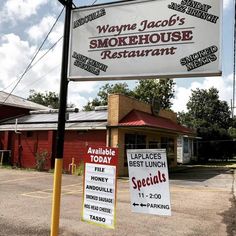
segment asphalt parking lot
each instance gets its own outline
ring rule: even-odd
[[[172,217],[165,217],[152,215],[132,213],[130,205],[129,184],[127,179],[118,179],[118,186],[117,221],[115,230],[107,229],[81,222],[82,196],[82,177],[67,175],[63,175],[60,227],[60,235],[65,236],[236,236],[236,218],[235,179],[235,170],[228,168],[212,168],[192,167],[170,174],[170,184],[172,213]],[[8,169],[0,168],[0,236],[21,236],[25,235],[36,236],[44,236],[50,235],[51,209],[51,201],[53,181],[53,174],[49,173]]]

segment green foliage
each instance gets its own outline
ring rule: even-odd
[[[101,103],[101,105],[107,105],[108,103],[108,95],[111,94],[121,94],[129,96],[131,96],[133,95],[132,91],[128,88],[128,84],[124,82],[124,83],[108,84],[108,83],[103,86],[99,89],[98,96]]]
[[[174,88],[175,82],[171,79],[165,79],[161,80],[153,79],[149,79],[145,80],[140,80],[134,90],[134,95],[136,99],[149,103],[151,103],[153,98],[155,98],[160,101],[160,105],[162,109],[170,109],[172,105],[171,99],[174,98]]]
[[[162,80],[152,79],[146,80],[140,80],[134,90],[130,90],[127,83],[106,84],[100,88],[96,98],[86,104],[82,110],[89,111],[93,110],[95,106],[103,106],[108,104],[108,94],[121,94],[136,98],[137,99],[144,102],[151,103],[153,98],[155,98],[160,101],[161,108],[166,109],[170,109],[171,105],[172,105],[171,100],[174,96],[174,87],[175,83],[169,79]]]
[[[30,94],[28,98],[28,100],[45,106],[50,106],[55,109],[58,109],[59,107],[59,95],[54,92],[47,92],[47,91],[44,93],[37,92],[34,90],[30,90]]]
[[[217,126],[218,128],[222,128],[226,129],[229,128],[230,122],[230,113],[231,115],[230,109],[227,103],[227,102],[219,100],[218,90],[215,88],[209,88],[211,89],[207,90],[201,89],[203,90],[197,89],[196,91],[192,91],[192,96],[187,104],[187,107],[189,111],[193,116],[196,122],[195,126],[202,127]]]
[[[189,127],[198,128],[204,127],[208,128],[208,127],[212,128],[221,129],[219,128],[228,129],[231,124],[231,120],[230,116],[231,112],[227,102],[219,100],[218,90],[215,88],[210,88],[209,90],[205,89],[200,89],[192,90],[192,94],[187,105],[188,113],[182,113],[184,112],[178,114],[178,118],[180,123]]]
[[[202,138],[199,142],[199,148],[198,152],[199,156],[202,160],[217,159],[227,159],[232,158],[236,151],[234,147],[235,146],[228,130],[232,124],[232,121],[230,117],[231,113],[227,102],[219,100],[219,91],[215,88],[211,88],[209,89],[200,89],[192,90],[192,94],[187,104],[188,113],[187,111],[186,113],[182,112],[178,113],[178,119],[181,124],[193,128],[197,129],[197,135]]]
[[[49,156],[49,154],[47,150],[43,150],[39,152],[38,151],[35,155],[36,163],[36,169],[39,171],[43,171],[45,168],[46,161],[48,160]]]
[[[236,139],[236,128],[230,127],[228,130],[229,135],[234,139]]]
[[[99,106],[101,106],[101,103],[98,98],[93,99],[90,103],[89,101],[83,108],[84,111],[90,111],[94,110],[94,107]]]
[[[45,91],[45,93],[36,92],[35,90],[30,90],[30,94],[28,98],[27,98],[28,100],[45,106],[50,107],[54,109],[58,109],[59,107],[59,95],[54,92],[50,92]],[[74,104],[67,104],[67,107],[71,107],[70,108],[74,107]]]
[[[82,176],[84,172],[84,163],[82,162],[81,161],[78,167],[77,167],[75,171],[75,175],[80,176]]]
[[[96,98],[86,104],[83,108],[83,110],[88,111],[94,110],[94,107],[97,106],[104,106],[108,104],[108,95],[111,94],[121,94],[129,96],[133,96],[133,92],[128,88],[128,84],[124,82],[125,83],[121,83],[111,84],[107,83],[101,87],[100,88]]]
[[[202,137],[203,138],[199,143],[199,155],[200,159],[207,161],[210,159],[214,159],[227,160],[233,158],[234,154],[236,153],[236,149],[235,142],[225,129],[213,128],[199,128],[198,131],[198,135]]]

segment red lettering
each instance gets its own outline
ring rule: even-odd
[[[133,188],[136,189],[137,187],[137,185],[135,181],[137,179],[134,177],[132,178]]]
[[[137,180],[138,190],[140,191],[141,186],[142,188],[142,184],[141,180]]]
[[[193,34],[193,32],[189,30],[190,31],[182,31],[182,41],[189,41],[193,39],[192,32]]]
[[[146,179],[142,179],[142,186],[145,187],[146,185]]]
[[[151,185],[150,180],[149,176],[148,178],[147,176],[146,181],[147,186],[150,186]]]
[[[90,49],[94,49],[97,48],[97,40],[91,40],[90,43],[90,47],[89,45]]]
[[[97,26],[98,31],[99,35],[101,33],[106,33],[109,27],[109,25],[105,25],[101,26]]]
[[[166,178],[164,172],[162,175],[162,181],[165,182],[166,182]]]
[[[179,31],[174,32],[172,33],[172,37],[171,40],[174,42],[180,41],[181,39],[181,32]]]
[[[133,188],[138,190],[139,192],[141,188],[144,187],[152,185],[160,184],[167,181],[165,174],[160,172],[159,170],[156,175],[152,176],[152,175],[150,172],[149,177],[143,178],[139,180],[135,180],[137,179],[134,177],[132,177]]]
[[[145,34],[140,35],[124,36],[114,36],[111,38],[106,38],[94,39],[90,41],[90,49],[103,48],[115,47],[119,47],[131,45],[155,44],[160,43],[176,42],[181,41],[191,41],[193,38],[193,32],[189,30],[182,30],[184,31],[163,32],[159,33]]]

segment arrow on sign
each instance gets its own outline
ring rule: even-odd
[[[140,205],[141,207],[148,206],[146,204],[141,203]]]
[[[133,206],[139,206],[139,204],[135,203],[133,203]]]

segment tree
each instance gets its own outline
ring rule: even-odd
[[[45,93],[36,92],[35,90],[30,90],[30,94],[28,98],[27,98],[28,100],[45,106],[49,106],[54,109],[58,109],[59,107],[59,95],[54,92],[48,91],[50,92],[45,91]],[[68,104],[67,107],[74,107],[74,105],[72,104]]]
[[[83,110],[86,111],[90,111],[94,110],[94,107],[99,106],[101,106],[101,103],[98,98],[93,99],[90,103],[90,100],[84,107],[83,105]]]
[[[182,121],[184,121],[187,123],[181,123],[194,128],[207,127],[229,129],[231,121],[230,114],[231,114],[230,109],[226,101],[219,100],[219,91],[215,88],[210,88],[209,90],[205,89],[200,89],[192,90],[192,94],[187,104],[188,112],[184,115],[179,113],[179,117],[181,117]]]
[[[95,106],[104,106],[108,104],[108,95],[111,94],[121,94],[129,96],[133,96],[133,92],[128,88],[128,84],[124,82],[124,83],[111,84],[107,83],[101,87],[100,88],[96,98],[86,104],[83,108],[83,110],[88,111],[89,111],[93,110]]]
[[[188,112],[186,113],[182,111],[183,112],[178,112],[177,117],[179,123],[190,128],[193,128],[194,127],[193,123],[193,119],[192,115]]]
[[[180,123],[189,127],[195,128],[197,131],[197,135],[202,138],[199,144],[199,150],[198,150],[200,158],[207,160],[210,158],[215,159],[227,159],[232,157],[235,151],[232,144],[232,138],[229,134],[228,129],[232,125],[232,121],[230,117],[231,112],[227,102],[219,100],[219,91],[215,88],[207,89],[200,89],[192,90],[192,94],[187,104],[188,111],[185,114],[184,112],[178,113],[178,119]]]
[[[54,92],[47,92],[47,91],[44,93],[37,92],[34,90],[30,90],[30,94],[28,98],[28,100],[45,106],[50,106],[55,109],[58,108],[59,108],[59,95]]]
[[[163,109],[170,109],[172,105],[171,99],[174,98],[174,88],[175,82],[171,79],[160,80],[154,79],[147,79],[145,80],[140,80],[134,90],[134,95],[136,99],[149,103],[151,103],[153,98],[156,98],[160,103],[160,107]]]

